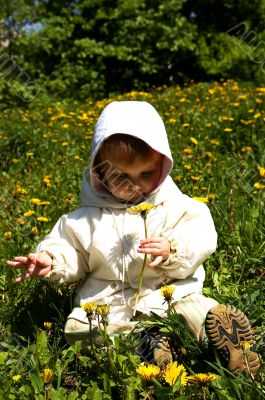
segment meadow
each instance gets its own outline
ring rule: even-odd
[[[0,186],[0,257],[1,261],[0,292],[1,337],[0,342],[0,399],[96,399],[228,399],[264,399],[264,360],[257,380],[246,374],[232,376],[221,363],[216,354],[211,354],[205,346],[196,344],[179,318],[171,313],[166,321],[152,315],[149,320],[140,322],[143,326],[156,325],[176,343],[178,366],[182,366],[189,376],[198,377],[187,381],[184,375],[172,369],[167,376],[151,366],[148,373],[140,369],[141,360],[135,353],[135,337],[120,335],[113,340],[104,334],[104,317],[102,327],[103,345],[97,347],[92,343],[88,344],[88,351],[81,351],[81,342],[69,347],[64,342],[63,331],[65,318],[72,306],[76,283],[58,286],[43,281],[27,280],[19,285],[13,284],[18,272],[6,266],[5,261],[17,255],[25,255],[34,250],[35,246],[50,230],[60,216],[78,207],[80,186],[83,169],[88,163],[94,125],[101,111],[108,102],[115,100],[146,100],[156,107],[166,124],[174,161],[171,176],[183,192],[207,204],[212,212],[219,238],[217,251],[205,262],[206,276],[204,293],[223,303],[239,307],[248,317],[255,332],[255,346],[263,361],[265,345],[264,324],[265,310],[264,306],[265,216],[265,88],[226,80],[209,83],[191,83],[183,87],[159,87],[150,92],[133,92],[98,101],[89,100],[82,102],[63,100],[59,102],[39,97],[23,108],[13,107],[0,111],[0,161],[1,165]],[[205,375],[199,380],[198,373]]]

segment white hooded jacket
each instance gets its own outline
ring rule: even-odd
[[[85,169],[82,183],[80,208],[60,218],[50,234],[38,245],[37,251],[45,250],[54,256],[56,264],[46,278],[55,282],[61,283],[85,279],[78,290],[75,302],[76,307],[90,301],[99,304],[110,304],[117,313],[123,308],[127,309],[126,317],[127,321],[132,314],[140,272],[143,262],[143,255],[137,252],[140,240],[144,238],[144,223],[140,214],[130,214],[126,209],[132,205],[124,203],[112,196],[93,169],[93,162],[98,151],[105,139],[117,133],[132,135],[144,141],[152,148],[163,155],[162,175],[157,188],[144,200],[156,206],[148,213],[147,220],[148,237],[161,236],[170,239],[172,251],[168,259],[155,268],[145,267],[140,299],[137,306],[138,311],[147,313],[151,310],[159,313],[166,307],[158,289],[165,284],[172,284],[175,288],[173,295],[174,302],[193,292],[201,291],[204,279],[203,261],[215,250],[217,237],[211,215],[207,206],[183,194],[168,175],[172,167],[173,162],[163,121],[155,109],[149,103],[137,101],[111,102],[103,111],[98,120],[94,134],[90,167]],[[78,320],[78,311],[75,316]]]

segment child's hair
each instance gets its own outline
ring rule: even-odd
[[[142,140],[130,135],[124,134],[115,134],[106,139],[103,143],[99,151],[95,160],[95,166],[101,164],[99,163],[107,159],[111,154],[111,158],[117,161],[125,162],[129,164],[138,158],[145,158],[152,150],[152,148]]]

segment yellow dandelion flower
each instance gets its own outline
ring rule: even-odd
[[[203,203],[207,203],[208,201],[208,196],[206,197],[196,197],[196,196],[192,198]]]
[[[49,205],[51,203],[48,201],[40,201],[38,204],[38,205],[43,206]]]
[[[259,174],[261,178],[265,178],[265,167],[258,167]]]
[[[185,123],[181,125],[183,126],[181,127],[186,128],[190,126],[190,124],[189,123]]]
[[[214,160],[214,162],[217,158],[216,155],[209,151],[207,151],[203,153],[204,157],[210,159],[210,160]]]
[[[6,231],[5,233],[4,231],[4,236],[6,239],[10,239],[12,236],[12,232],[10,231]]]
[[[42,222],[46,222],[50,220],[46,217],[40,216],[41,217],[37,217],[37,221]]]
[[[176,124],[177,120],[173,118],[170,118],[168,122],[170,122],[168,123],[172,125]]]
[[[244,340],[245,341],[241,341],[240,345],[244,353],[248,353],[250,350],[252,346],[252,343],[248,341]]]
[[[17,186],[16,189],[16,193],[21,194],[23,195],[28,193],[29,192],[25,189],[19,186]]]
[[[51,182],[52,176],[50,175],[45,176],[43,177],[43,181],[47,187],[50,187],[51,186]]]
[[[188,170],[190,170],[192,168],[191,164],[184,164],[184,168]]]
[[[190,140],[193,144],[198,145],[198,143],[199,143],[197,139],[193,137],[190,137]]]
[[[210,201],[214,200],[217,196],[216,194],[209,193],[208,196],[208,200]]]
[[[33,157],[34,153],[32,152],[26,152],[26,156],[31,157]]]
[[[164,297],[167,302],[171,301],[173,293],[174,293],[175,287],[174,287],[171,285],[166,285],[162,287],[161,286],[160,291],[161,295]]]
[[[153,208],[154,208],[154,205],[150,203],[145,202],[138,205],[134,206],[133,206],[127,209],[128,212],[132,214],[135,214],[140,213],[142,217],[146,217],[147,213]]]
[[[22,225],[26,223],[26,220],[23,218],[18,218],[17,217],[16,222]]]
[[[189,147],[190,148],[184,148],[183,151],[185,154],[192,154],[193,153],[193,149]]]
[[[239,99],[245,100],[247,97],[247,95],[239,95],[238,98]]]
[[[248,120],[240,119],[240,122],[244,125],[250,125],[255,123],[255,121],[250,119],[251,120]]]
[[[224,121],[234,121],[234,118],[233,117],[225,116],[221,116],[220,119],[222,119]]]
[[[30,203],[38,205],[41,201],[40,199],[36,198],[32,198],[30,201]]]
[[[31,232],[34,234],[32,235],[37,235],[39,231],[37,227],[33,226],[35,227],[32,227]]]
[[[22,376],[18,374],[13,376],[12,375],[12,380],[17,383],[18,382],[20,381],[21,377]]]
[[[230,128],[226,128],[225,127],[224,132],[232,132],[232,129]]]
[[[254,184],[254,187],[259,190],[261,190],[265,188],[265,185],[262,184],[258,182]]]
[[[182,177],[180,175],[176,175],[174,178],[174,180],[178,182],[181,181]]]
[[[97,306],[95,303],[89,302],[85,302],[87,303],[82,304],[81,308],[89,315],[92,315],[95,310]]]
[[[136,370],[143,380],[148,381],[152,380],[154,378],[158,377],[160,373],[160,369],[159,367],[152,364],[141,364]]]
[[[44,383],[48,383],[51,382],[54,376],[54,373],[52,369],[46,368],[43,371],[43,379]]]
[[[256,119],[261,117],[261,113],[256,113],[254,116],[255,120]]]
[[[182,364],[178,365],[178,364],[175,360],[173,363],[169,363],[166,367],[166,368],[164,372],[164,378],[167,383],[171,386],[175,386],[174,385],[179,377],[180,380],[180,385],[184,387],[187,383],[187,373],[185,368]]]
[[[17,159],[13,158],[12,160],[13,164],[17,164],[19,161],[19,159]]]
[[[52,329],[53,323],[51,322],[44,322],[44,324],[43,324],[45,329],[50,330]]]
[[[195,176],[191,176],[191,178],[193,181],[197,181],[201,180],[201,177]]]
[[[98,312],[96,313],[102,316],[105,317],[109,314],[110,310],[110,306],[108,305],[100,305],[102,306],[97,306],[96,312]]]
[[[254,149],[250,146],[243,146],[241,149],[242,152],[250,152]]]
[[[27,216],[31,216],[35,214],[35,212],[36,211],[30,210],[26,212],[22,215]]]
[[[206,384],[207,383],[213,381],[217,379],[217,376],[213,374],[198,373],[192,376],[187,377],[188,381],[195,384],[196,383]]]
[[[212,139],[211,142],[212,145],[219,145],[219,141],[216,139]]]

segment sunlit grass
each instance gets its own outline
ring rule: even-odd
[[[135,92],[96,102],[89,100],[84,103],[54,103],[44,107],[32,104],[30,109],[8,109],[2,112],[0,118],[1,189],[0,198],[0,235],[1,265],[0,288],[2,301],[0,310],[4,324],[11,324],[13,332],[21,332],[21,319],[28,323],[27,335],[33,325],[41,327],[51,316],[55,321],[59,316],[55,308],[47,306],[47,302],[62,310],[58,324],[62,327],[65,316],[72,306],[71,301],[75,285],[67,285],[57,289],[47,283],[32,281],[15,286],[13,280],[16,272],[5,267],[5,260],[19,254],[24,255],[33,250],[35,246],[49,231],[60,216],[78,207],[80,186],[83,169],[88,163],[94,125],[101,111],[107,103],[113,100],[146,100],[155,106],[165,121],[174,160],[174,166],[171,175],[183,192],[206,203],[211,210],[219,237],[219,247],[206,263],[206,282],[204,292],[222,302],[231,303],[241,308],[248,316],[255,328],[257,340],[256,345],[259,352],[264,355],[264,272],[265,250],[264,220],[265,180],[265,88],[247,86],[231,80],[209,84],[195,84],[185,87],[157,88],[151,93]],[[13,384],[19,385],[22,378],[13,378],[21,375],[19,371],[12,371]],[[219,380],[214,386],[222,385]]]

